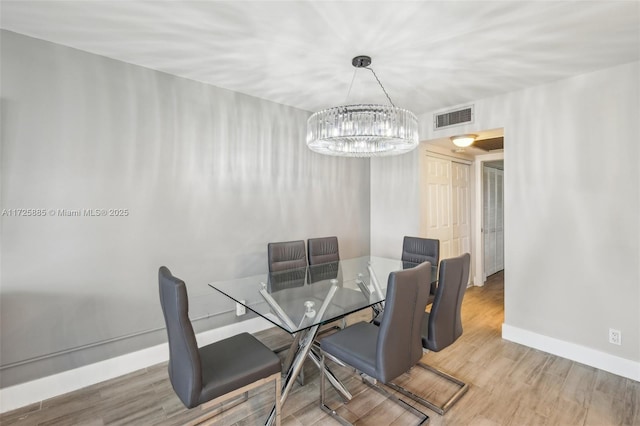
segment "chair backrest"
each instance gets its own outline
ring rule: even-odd
[[[175,392],[186,407],[191,408],[197,406],[202,388],[201,362],[196,339],[188,313],[188,302],[186,286],[184,282],[171,274],[168,268],[162,266],[159,270],[159,287],[160,301],[167,329],[169,348],[169,359],[168,370],[171,383]]]
[[[428,315],[427,330],[423,330],[422,344],[424,348],[437,352],[447,347],[460,337],[463,331],[461,316],[461,306],[469,278],[470,254],[466,253],[461,256],[442,260],[439,270],[439,279],[432,308]]]
[[[405,236],[403,242],[403,247],[401,260],[406,262],[421,263],[427,261],[429,261],[432,265],[437,266],[439,261],[439,253],[440,241],[436,239],[432,239],[416,237]]]
[[[425,262],[414,268],[390,273],[388,281],[384,312],[378,335],[376,358],[376,369],[379,375],[378,379],[386,383],[404,373],[416,364],[422,358],[421,329],[422,321],[429,295],[429,285],[431,273],[431,266],[430,262]]]
[[[308,248],[308,257],[309,265],[314,265],[340,261],[339,254],[338,241],[337,237],[333,236],[331,237],[315,238],[311,238],[307,240]]]
[[[275,272],[290,269],[299,268],[303,268],[307,266],[305,244],[303,240],[269,243],[268,246],[268,260],[269,272]]]

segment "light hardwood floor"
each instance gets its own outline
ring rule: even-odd
[[[500,328],[503,321],[503,276],[499,273],[491,277],[485,286],[468,288],[463,305],[464,334],[456,343],[441,352],[424,354],[423,361],[451,373],[470,384],[470,391],[443,417],[414,404],[429,415],[431,425],[640,425],[640,383],[501,339]],[[165,363],[1,415],[0,425],[181,425],[202,414],[197,410],[186,411],[174,394],[168,379]],[[417,419],[411,414],[366,386],[348,369],[331,366],[354,395],[354,400],[344,405],[332,389],[328,391],[329,404],[348,420],[364,425],[394,425],[415,424]],[[319,384],[316,367],[305,364],[306,386],[296,385],[284,405],[282,415],[283,425],[337,424],[318,408]],[[252,392],[248,401],[228,410],[214,418],[213,424],[228,425],[255,425],[263,422],[273,403],[273,392],[270,386]],[[406,387],[441,401],[452,388],[424,370],[417,368],[397,380]],[[273,348],[287,338],[275,329],[260,333],[258,337]]]

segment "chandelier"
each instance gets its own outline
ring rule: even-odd
[[[369,104],[343,105],[326,109],[315,113],[309,117],[307,125],[307,144],[310,149],[316,152],[327,155],[353,157],[367,157],[397,155],[411,151],[418,146],[418,124],[416,116],[410,111],[395,106],[374,71],[370,68],[371,58],[367,56],[358,56],[352,59],[352,65],[357,68],[363,68],[371,71],[388,99],[391,105]]]

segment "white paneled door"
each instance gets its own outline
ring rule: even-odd
[[[499,169],[483,166],[483,228],[484,250],[484,279],[490,275],[504,269],[504,238],[503,215],[504,208],[503,195],[504,172]]]
[[[427,193],[426,216],[426,237],[440,240],[440,258],[450,257],[451,250],[452,230],[451,205],[451,162],[432,157],[427,157],[426,189]]]
[[[457,256],[463,253],[470,253],[470,189],[470,165],[452,162],[452,178],[451,182],[452,194],[451,210],[452,216],[452,250],[453,256]]]
[[[440,240],[440,259],[457,256],[465,252],[470,252],[470,169],[469,165],[430,156],[426,156],[426,169],[424,187],[426,191],[426,202],[423,217],[426,237]]]

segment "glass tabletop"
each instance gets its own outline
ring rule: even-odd
[[[397,260],[371,256],[341,260],[341,261],[270,273],[266,273],[244,278],[215,282],[208,284],[213,288],[291,334],[316,325],[333,321],[360,310],[384,301],[389,273],[413,267],[418,264]],[[437,265],[432,265],[431,281],[435,282],[437,275]]]

